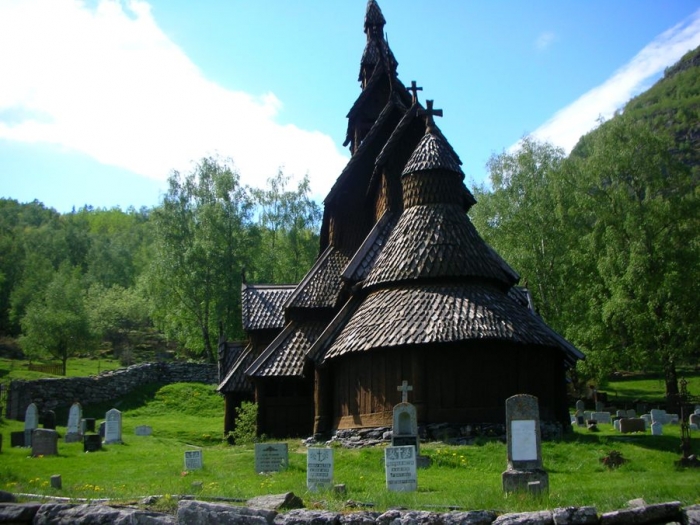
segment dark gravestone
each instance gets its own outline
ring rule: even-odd
[[[19,431],[17,432],[11,432],[10,437],[11,435],[11,447],[25,447],[25,435],[24,431]]]
[[[95,452],[101,450],[102,446],[102,437],[98,434],[87,434],[83,436],[84,452]]]
[[[85,426],[86,432],[95,432],[95,425],[96,421],[95,418],[85,418]]]
[[[56,415],[54,411],[48,409],[43,415],[43,428],[47,429],[56,430]]]
[[[49,429],[37,429],[32,430],[32,456],[37,457],[43,456],[58,455],[58,450],[57,446],[58,438],[58,434],[55,430]]]
[[[646,431],[645,421],[640,418],[621,418],[620,421],[620,433],[627,433],[640,432],[645,433]]]
[[[104,421],[100,423],[99,428],[98,434],[104,439],[105,433],[106,422]]]

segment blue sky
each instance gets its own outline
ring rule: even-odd
[[[37,199],[63,213],[87,204],[99,207],[157,206],[171,170],[189,171],[192,161],[210,153],[232,158],[244,183],[259,187],[280,168],[296,178],[308,173],[315,196],[320,202],[350,157],[344,143],[347,112],[360,92],[357,76],[364,43],[363,24],[366,0],[199,0],[120,0],[0,0],[0,196],[26,202]],[[419,100],[432,99],[445,116],[437,122],[462,159],[467,180],[484,181],[488,156],[509,149],[527,133],[569,149],[601,116],[608,117],[633,96],[652,85],[682,54],[700,45],[700,7],[696,1],[592,0],[584,2],[534,1],[377,0],[387,20],[385,31],[398,63],[399,76],[407,85],[414,79],[424,88]]]

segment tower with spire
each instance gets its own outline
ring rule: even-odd
[[[367,40],[360,63],[360,93],[350,110],[345,144],[353,155],[325,199],[319,256],[314,266],[294,290],[286,290],[284,304],[261,300],[246,310],[248,318],[279,318],[275,339],[262,340],[250,329],[251,339],[234,364],[226,365],[219,390],[227,396],[227,426],[246,377],[250,395],[259,404],[258,432],[280,437],[330,433],[342,428],[391,426],[393,405],[398,402],[396,386],[409,381],[420,424],[445,423],[456,426],[505,422],[504,403],[509,396],[526,393],[539,397],[541,418],[568,426],[566,370],[584,355],[548,326],[532,309],[528,291],[517,286],[519,275],[481,238],[466,213],[477,202],[464,183],[462,162],[434,120],[444,114],[427,99],[425,107],[419,102],[416,81],[407,86],[399,80],[396,60],[384,35],[385,19],[376,0],[368,0],[364,23]],[[250,306],[253,287],[248,285],[242,293]],[[280,297],[273,287],[256,289]]]

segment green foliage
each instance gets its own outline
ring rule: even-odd
[[[257,434],[257,427],[258,405],[255,403],[245,401],[236,409],[235,428],[230,434],[233,440],[236,445],[247,445],[259,441]]]
[[[47,287],[43,297],[37,297],[30,303],[22,320],[23,335],[20,339],[20,343],[26,355],[36,358],[51,356],[61,361],[65,372],[67,359],[78,354],[92,351],[96,347],[97,339],[91,328],[85,302],[78,269],[72,268],[67,264],[63,264]]]

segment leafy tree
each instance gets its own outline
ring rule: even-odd
[[[241,336],[240,317],[240,291],[242,270],[248,260],[250,246],[248,229],[251,211],[251,203],[248,193],[239,183],[239,177],[230,164],[211,158],[203,158],[185,177],[175,170],[169,178],[169,187],[161,205],[152,211],[155,239],[155,253],[148,281],[154,319],[167,335],[183,344],[187,349],[202,354],[210,361],[214,361],[219,321],[223,324],[225,332],[234,336]]]
[[[673,402],[678,391],[675,368],[693,352],[700,340],[700,327],[697,322],[697,298],[700,293],[700,193],[687,167],[673,155],[671,138],[666,134],[652,131],[648,125],[621,116],[603,124],[581,153],[571,159],[574,178],[577,184],[577,210],[588,226],[581,236],[581,256],[595,261],[594,271],[578,287],[585,287],[589,298],[588,316],[578,325],[577,335],[589,348],[589,365],[598,376],[608,372],[612,366],[632,366],[643,369],[661,369],[665,374],[667,399]]]
[[[83,352],[93,350],[97,341],[94,333],[91,329],[89,319],[85,305],[79,270],[64,263],[55,274],[42,296],[35,297],[28,306],[21,322],[23,334],[20,338],[20,345],[27,355],[35,358],[49,356],[61,360],[64,376],[68,358]]]
[[[258,226],[254,231],[260,249],[255,252],[256,256],[253,266],[252,279],[257,282],[278,283],[297,283],[314,262],[318,248],[318,232],[321,216],[320,208],[310,197],[310,187],[308,177],[304,177],[295,190],[288,190],[289,177],[280,170],[276,176],[268,179],[266,189],[252,189],[252,195],[258,211]]]

